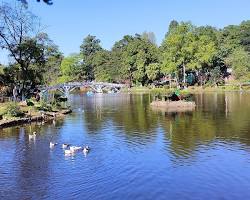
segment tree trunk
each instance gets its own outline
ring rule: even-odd
[[[183,82],[185,87],[186,81],[186,76],[185,78],[186,70],[185,64],[183,64]]]

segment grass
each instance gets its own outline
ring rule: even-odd
[[[180,90],[181,94],[195,93],[204,92],[216,92],[235,91],[240,91],[240,88],[238,84],[230,84],[232,85],[227,85],[214,87],[210,86],[190,86],[186,89],[184,90]],[[128,92],[126,91],[133,93],[149,93],[158,94],[156,93],[164,94],[168,94],[173,92],[174,90],[175,92],[175,88],[163,88],[165,87],[159,88],[141,87],[132,87],[132,88],[124,90],[122,91]],[[244,86],[244,85],[241,87],[243,91],[250,91],[250,86]]]

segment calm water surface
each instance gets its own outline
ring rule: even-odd
[[[70,97],[70,103],[74,112],[63,120],[44,125],[36,124],[0,130],[0,199],[22,200],[33,199],[153,199],[250,199],[250,93],[232,93],[218,94],[195,94],[195,100],[198,106],[194,113],[170,114],[162,110],[153,110],[149,107],[149,103],[153,98],[149,95],[110,94],[88,97],[84,94],[75,94]],[[65,143],[76,145],[88,145],[92,147],[91,151],[86,157],[80,152],[74,156],[65,156],[60,145],[51,150],[48,145],[51,140],[60,144]],[[35,141],[29,141],[28,134],[36,130],[38,134]]]

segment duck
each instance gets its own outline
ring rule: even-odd
[[[74,152],[78,151],[82,149],[82,147],[76,146],[71,146],[70,149],[73,153]]]
[[[69,147],[71,145],[67,144],[63,143],[65,144],[62,144],[62,148],[65,149]]]
[[[83,149],[83,153],[85,154],[89,153],[90,149],[90,147],[89,146],[85,146]]]
[[[50,148],[54,148],[57,144],[57,143],[50,142]]]
[[[69,149],[65,149],[67,150],[64,150],[65,155],[71,155],[75,153]]]
[[[29,140],[33,140],[31,139],[35,140],[36,138],[36,132],[32,132],[34,133],[29,135]]]

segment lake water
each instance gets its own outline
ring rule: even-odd
[[[110,94],[88,97],[84,94],[75,94],[70,96],[70,103],[74,112],[63,119],[50,124],[36,124],[0,130],[0,200],[49,199],[144,199],[224,199],[250,199],[250,93],[236,93],[224,93],[198,94],[194,96],[197,106],[196,111],[187,113],[166,113],[162,110],[152,110],[148,104],[153,98],[148,94],[139,95],[121,94]],[[61,146],[64,142],[74,145],[89,145],[92,149],[86,157],[81,151],[74,156],[65,156]],[[29,141],[28,134],[37,131],[36,141]],[[49,141],[60,143],[53,149],[49,148]]]

